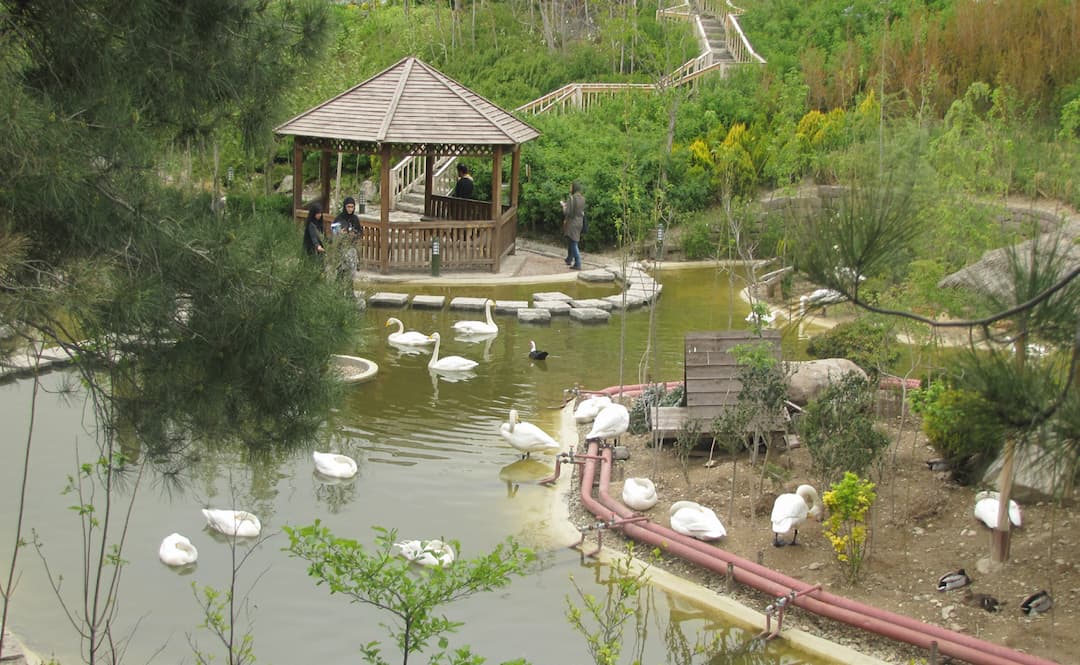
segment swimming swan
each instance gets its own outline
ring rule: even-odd
[[[332,453],[325,453],[313,451],[312,455],[315,466],[317,472],[323,475],[334,478],[350,478],[356,475],[358,469],[356,461],[350,457],[344,455]]]
[[[772,529],[774,533],[774,546],[781,547],[786,544],[779,539],[781,535],[794,530],[794,534],[790,545],[796,545],[798,528],[809,516],[815,519],[821,519],[824,507],[816,490],[811,485],[800,485],[795,492],[782,494],[775,499],[771,515]]]
[[[498,332],[498,327],[494,322],[492,316],[492,310],[494,306],[494,301],[490,299],[486,299],[484,305],[486,316],[486,321],[466,320],[453,323],[453,330],[457,333],[463,335],[488,334],[494,334]]]
[[[991,529],[997,528],[998,522],[998,513],[1000,504],[998,491],[980,491],[975,496],[974,516]],[[1020,507],[1015,501],[1010,500],[1008,510],[1009,519],[1013,526],[1022,527],[1022,515]]]
[[[429,344],[433,341],[429,336],[417,331],[404,331],[404,324],[398,319],[394,317],[389,317],[384,325],[387,327],[393,325],[397,325],[397,331],[389,334],[387,339],[392,344],[406,346],[425,346]]]
[[[393,553],[419,565],[429,567],[443,567],[452,564],[455,559],[455,552],[450,545],[440,540],[435,539],[426,541],[416,540],[411,540],[395,542],[391,549]]]
[[[593,421],[601,410],[612,403],[610,397],[603,395],[593,395],[581,401],[575,408],[573,415],[576,422],[581,423],[589,422]]]
[[[601,409],[594,419],[592,428],[585,436],[586,441],[600,440],[612,438],[617,438],[627,431],[629,427],[629,413],[625,406],[613,402]]]
[[[500,425],[500,435],[513,447],[523,453],[523,459],[529,457],[531,453],[546,454],[553,454],[559,451],[561,447],[557,441],[537,426],[527,422],[519,422],[517,409],[510,409],[509,414],[509,421]]]
[[[655,485],[649,478],[630,477],[625,479],[622,490],[622,500],[624,504],[636,511],[645,511],[655,506],[658,501]]]
[[[159,558],[165,564],[171,566],[184,566],[195,562],[198,557],[197,549],[192,545],[189,539],[178,533],[172,533],[163,540],[159,548]]]
[[[690,501],[678,501],[673,504],[669,510],[671,528],[678,533],[696,538],[700,540],[715,540],[726,536],[726,531],[719,519],[711,509]]]
[[[202,509],[203,514],[209,526],[219,532],[226,535],[244,537],[257,537],[261,531],[261,524],[258,518],[251,512],[221,509]]]
[[[439,352],[441,341],[441,335],[437,332],[431,334],[431,338],[435,343],[432,356],[428,364],[429,368],[437,371],[462,372],[470,370],[478,366],[477,362],[455,355],[439,358]]]

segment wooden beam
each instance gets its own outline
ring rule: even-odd
[[[494,272],[498,273],[501,265],[502,249],[502,207],[501,203],[502,197],[502,164],[503,146],[496,146],[493,156],[491,186],[491,217],[494,221],[494,230],[491,241],[493,245],[492,250],[492,257],[494,261]]]
[[[521,145],[515,145],[512,152],[511,178],[510,189],[510,198],[509,205],[512,207],[517,207],[520,193],[520,177],[521,155]]]
[[[303,204],[302,198],[303,188],[303,141],[299,138],[294,136],[293,157],[293,208],[294,212],[302,208]]]
[[[391,191],[390,193],[392,152],[390,144],[383,144],[380,151],[380,272],[384,274],[388,273],[390,268],[389,259],[390,240],[389,235],[389,214],[391,202]]]
[[[432,207],[432,200],[434,181],[434,175],[436,160],[435,156],[433,152],[428,152],[425,158],[425,182],[424,205],[425,216],[429,217],[433,216]]]
[[[320,179],[321,183],[320,198],[321,207],[324,213],[329,212],[330,193],[331,183],[331,172],[330,167],[331,159],[331,153],[328,149],[321,152],[320,167]],[[329,235],[330,225],[330,221],[324,217],[323,220],[323,230],[324,234]],[[329,217],[332,221],[333,216]]]

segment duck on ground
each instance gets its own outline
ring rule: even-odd
[[[536,345],[534,340],[530,340],[530,348],[529,355],[530,359],[535,360],[546,360],[549,355],[547,351],[539,350]]]
[[[771,515],[772,529],[774,533],[774,547],[781,547],[787,544],[796,545],[799,526],[809,517],[816,519],[821,519],[824,507],[815,488],[810,485],[804,484],[797,487],[796,493],[788,493],[782,494],[775,499]],[[784,543],[779,537],[789,532],[793,532],[791,543]]]
[[[334,478],[350,478],[356,475],[358,468],[356,461],[350,457],[341,454],[313,451],[312,455],[316,471],[323,475]]]
[[[981,593],[974,593],[969,589],[966,590],[963,598],[964,602],[970,605],[981,608],[989,612],[998,612],[1003,603],[993,596],[989,594]]]
[[[726,530],[713,510],[695,502],[687,501],[674,502],[669,510],[671,528],[678,533],[702,540],[715,540],[726,536]]]
[[[189,539],[178,533],[173,533],[164,538],[159,548],[159,558],[164,564],[175,567],[188,565],[196,562],[198,555],[197,549],[192,544]]]
[[[601,440],[613,439],[617,441],[620,436],[628,430],[630,421],[628,410],[623,405],[613,402],[600,410],[594,418],[592,427],[585,437],[586,442]]]
[[[938,581],[937,586],[939,592],[950,591],[970,585],[972,581],[963,568],[947,573],[941,576]]]
[[[430,540],[408,540],[395,542],[392,546],[391,550],[395,555],[400,556],[411,562],[427,567],[444,567],[453,563],[455,559],[455,552],[449,544],[437,539]]]
[[[439,357],[439,352],[441,341],[441,335],[437,332],[433,332],[431,337],[435,344],[431,358],[428,363],[428,368],[436,371],[453,372],[464,372],[477,367],[479,363],[456,355],[447,356],[442,358]]]
[[[498,327],[494,322],[492,315],[494,304],[493,300],[487,299],[484,304],[484,308],[486,317],[486,321],[468,320],[458,321],[453,324],[453,329],[457,334],[462,335],[494,334],[498,332]]]
[[[554,454],[560,450],[561,446],[556,440],[537,426],[530,423],[518,420],[518,413],[516,409],[510,409],[508,421],[500,425],[500,435],[513,447],[522,453],[522,459],[529,458],[532,453],[545,454]]]
[[[203,508],[202,512],[209,527],[221,533],[229,536],[250,537],[258,537],[261,531],[261,524],[258,518],[250,512],[241,510],[213,509]]]
[[[576,422],[581,423],[592,422],[603,408],[612,404],[611,398],[605,395],[593,395],[580,401],[574,409],[573,416]]]
[[[1049,593],[1044,589],[1028,596],[1021,602],[1020,607],[1024,614],[1031,616],[1042,614],[1053,608],[1053,600]]]
[[[658,501],[655,485],[649,478],[631,477],[624,480],[622,491],[622,502],[632,509],[640,512],[651,509]]]
[[[998,513],[1000,504],[998,491],[979,491],[975,497],[974,516],[991,529],[996,529],[998,525]],[[1012,525],[1018,527],[1022,526],[1022,515],[1020,506],[1014,501],[1010,499],[1008,509],[1009,519]]]
[[[411,347],[412,346],[425,346],[432,343],[431,337],[425,334],[413,330],[405,331],[403,322],[394,317],[389,317],[385,324],[386,328],[392,325],[397,325],[397,330],[388,335],[388,341],[394,345]]]

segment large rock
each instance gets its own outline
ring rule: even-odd
[[[838,380],[848,373],[852,372],[856,373],[865,379],[867,374],[855,363],[847,359],[839,358],[805,361],[793,361],[787,363],[790,373],[788,380],[788,399],[798,405],[804,406],[817,397],[832,383]]]
[[[1040,448],[1034,445],[1028,445],[1017,449],[1014,460],[1014,472],[1011,498],[1019,503],[1052,500],[1055,495],[1055,490],[1066,486],[1068,478],[1067,465],[1059,463],[1052,455],[1044,453]],[[1003,461],[1000,456],[990,465],[983,478],[983,483],[995,489],[999,488],[999,477]]]

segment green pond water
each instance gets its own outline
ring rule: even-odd
[[[253,461],[228,448],[208,452],[179,486],[149,476],[137,487],[137,505],[129,530],[118,625],[131,632],[126,662],[193,663],[188,635],[208,651],[218,649],[211,635],[196,627],[203,621],[190,584],[227,587],[231,562],[229,548],[205,529],[200,507],[243,508],[257,513],[271,538],[255,549],[241,571],[239,589],[248,596],[250,613],[241,622],[251,629],[259,663],[359,662],[358,645],[384,637],[378,623],[389,618],[330,594],[306,575],[306,565],[281,551],[287,542],[279,527],[309,524],[317,518],[339,535],[372,543],[374,525],[397,529],[401,538],[438,538],[460,540],[463,557],[475,556],[512,535],[540,554],[536,568],[503,591],[474,597],[446,608],[448,617],[466,624],[450,639],[453,645],[469,644],[493,664],[522,656],[533,663],[588,663],[585,640],[565,620],[567,598],[577,598],[572,581],[588,594],[606,595],[609,571],[565,546],[575,533],[559,509],[568,486],[546,487],[534,483],[553,469],[549,458],[524,463],[497,433],[510,408],[550,432],[557,432],[564,389],[579,383],[586,389],[682,378],[683,336],[688,332],[744,327],[748,307],[729,296],[727,275],[708,268],[660,273],[663,291],[656,306],[613,315],[608,324],[583,325],[555,316],[549,325],[520,325],[514,317],[497,315],[499,334],[484,341],[455,340],[451,327],[455,320],[483,318],[478,312],[370,308],[360,337],[333,350],[375,360],[381,369],[373,381],[351,387],[325,425],[315,448],[354,456],[361,470],[353,480],[331,483],[314,475],[309,449],[275,453]],[[36,531],[52,570],[65,573],[64,598],[75,601],[80,565],[78,522],[68,508],[75,500],[60,493],[76,465],[76,448],[89,459],[93,448],[81,403],[46,394],[39,397],[25,526]],[[778,643],[753,643],[752,634],[656,589],[643,600],[649,612],[639,635],[627,632],[623,653],[639,655],[644,663],[819,663]],[[12,627],[36,650],[78,663],[79,644],[48,585],[40,559],[29,549],[20,557],[21,581],[13,602]],[[0,481],[6,505],[14,506],[22,463],[32,383],[22,380],[0,385],[0,412],[9,432],[0,453]],[[472,377],[454,382],[427,372],[428,354],[410,355],[386,343],[388,316],[400,317],[408,329],[443,333],[442,355],[457,354],[480,362]],[[428,289],[397,285],[382,290],[526,300],[535,292],[560,291],[579,298],[614,294],[615,287],[578,284]],[[160,540],[175,530],[189,537],[200,551],[195,568],[179,573],[157,561]],[[722,640],[708,658],[686,659],[683,649],[705,631]],[[11,508],[0,513],[0,533],[10,542],[15,516]],[[551,355],[543,364],[528,359],[530,339]],[[54,392],[68,376],[57,371],[44,376],[44,388]],[[6,541],[0,563],[6,571],[11,551]]]

